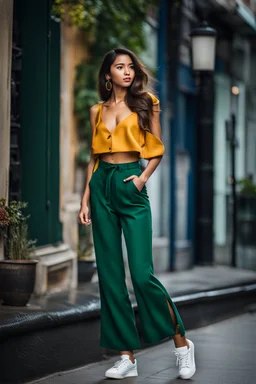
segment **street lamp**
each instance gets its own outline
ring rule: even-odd
[[[213,204],[214,190],[213,147],[214,137],[213,133],[214,103],[214,77],[216,42],[216,38],[217,34],[216,30],[210,27],[207,22],[202,22],[200,26],[192,31],[191,35],[191,53],[192,67],[197,76],[197,113],[196,134],[195,143],[196,141],[195,160],[196,165],[195,174],[196,181],[195,184],[195,221],[194,250],[195,260],[196,264],[205,265],[213,265],[213,254]]]
[[[190,34],[191,38],[192,65],[193,71],[214,71],[215,63],[216,38],[217,34],[216,30],[208,25],[205,21],[200,24],[200,26],[194,29]]]

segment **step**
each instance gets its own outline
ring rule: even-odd
[[[40,305],[35,299],[27,308],[1,307],[0,312],[1,319],[0,330],[0,357],[1,361],[0,378],[0,383],[25,383],[34,379],[44,377],[52,373],[63,371],[104,359],[107,355],[114,354],[118,352],[104,349],[99,346],[100,328],[100,307],[97,284],[84,286],[79,290],[75,290],[56,295],[50,298],[41,298]],[[187,330],[201,327],[238,314],[246,312],[247,308],[255,302],[256,278],[252,275],[250,279],[240,279],[239,284],[231,283],[227,286],[221,285],[211,289],[194,289],[192,293],[188,293],[187,288],[172,296],[173,300],[177,306]],[[138,329],[140,330],[138,314],[134,297],[131,293]],[[43,307],[42,300],[49,301],[47,306]],[[170,273],[170,280],[174,279],[174,274]],[[142,348],[148,347],[142,341]]]

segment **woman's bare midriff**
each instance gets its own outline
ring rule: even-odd
[[[139,160],[139,153],[137,152],[117,152],[115,153],[104,153],[100,155],[100,159],[106,162],[112,163],[115,164],[119,164],[123,163],[134,162]]]

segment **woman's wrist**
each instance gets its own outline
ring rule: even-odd
[[[145,184],[147,182],[148,178],[145,174],[142,173],[139,177],[139,178],[141,181],[141,182]]]
[[[80,203],[80,205],[81,207],[86,206],[88,206],[88,199],[84,197],[83,197]]]

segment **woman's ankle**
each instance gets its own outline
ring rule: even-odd
[[[187,346],[188,350],[189,348],[189,344],[185,336],[177,335],[176,334],[173,338],[174,342],[176,348]]]
[[[134,362],[134,356],[132,351],[121,351],[120,353],[121,357],[123,355],[128,355],[130,360],[131,360],[133,364]]]

